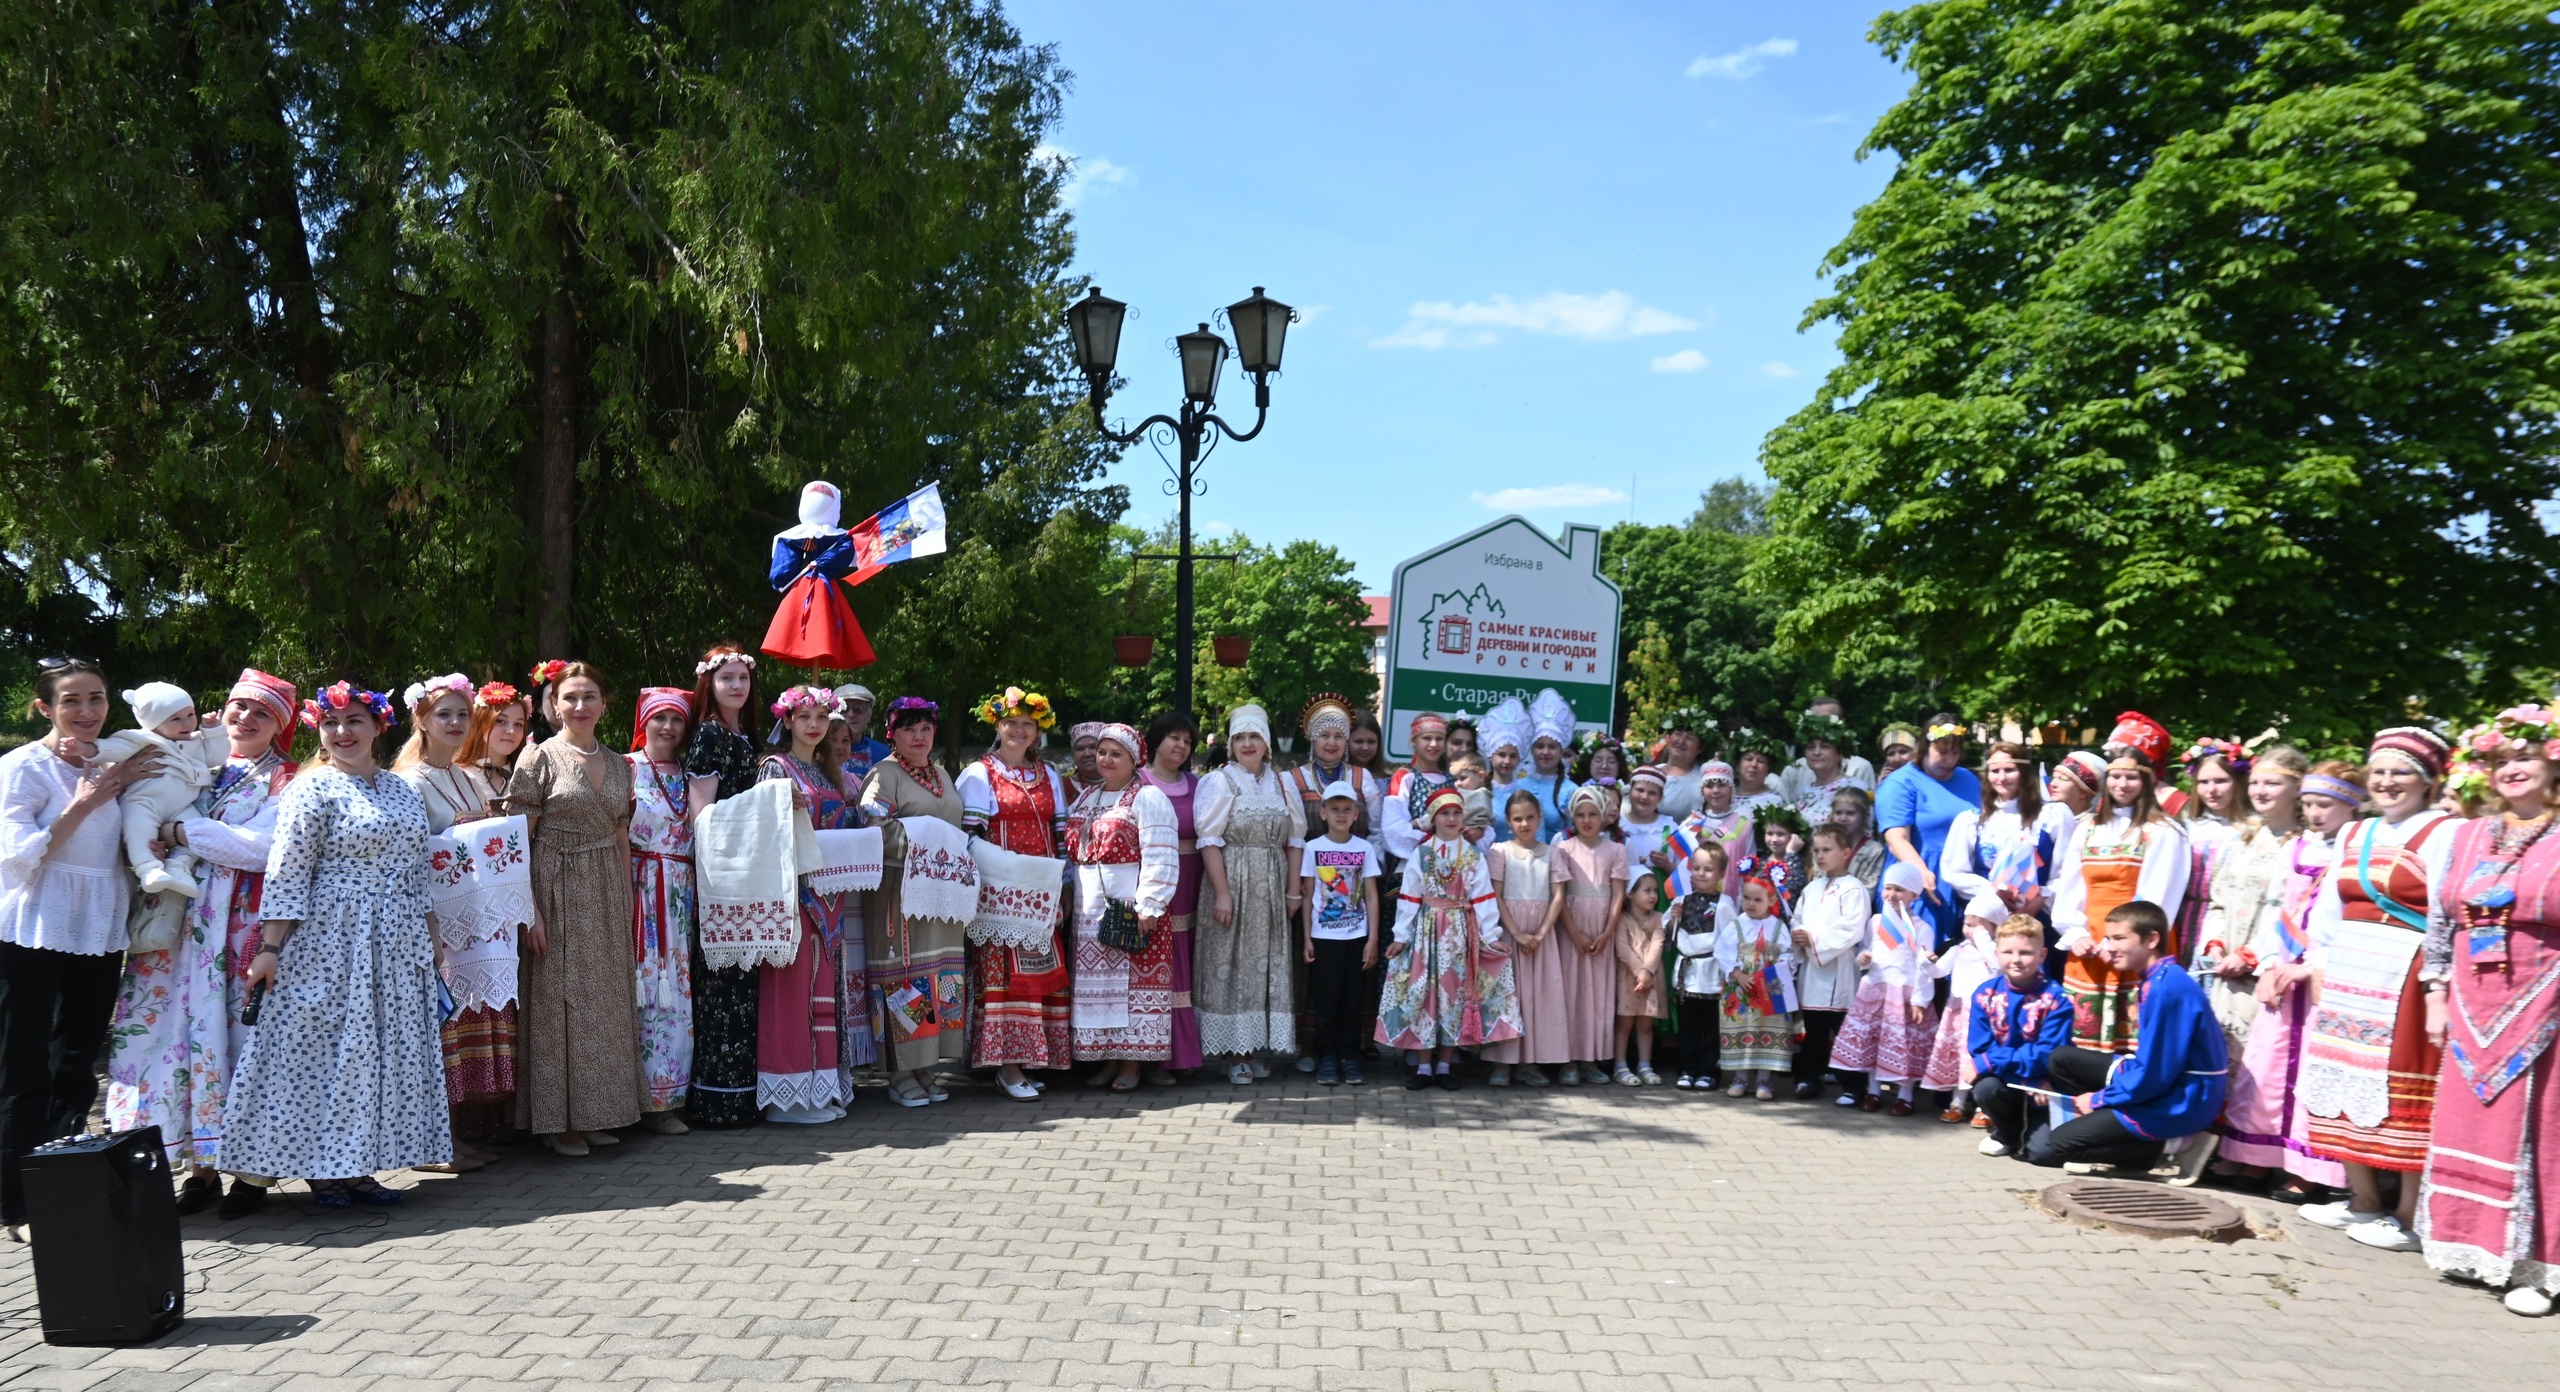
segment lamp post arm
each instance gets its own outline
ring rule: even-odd
[[[1098,430],[1101,437],[1113,443],[1124,445],[1137,443],[1153,428],[1160,425],[1181,433],[1184,427],[1181,421],[1171,416],[1160,414],[1150,416],[1143,420],[1132,430],[1114,431],[1097,409],[1095,416]]]
[[[1257,437],[1267,422],[1268,410],[1267,395],[1257,402],[1257,417],[1251,429],[1240,433],[1220,417],[1211,413],[1203,418],[1206,423],[1215,425],[1227,438],[1238,443],[1247,442]]]

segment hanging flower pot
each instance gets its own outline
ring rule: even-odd
[[[1151,661],[1155,640],[1153,635],[1120,635],[1113,639],[1113,649],[1116,663],[1121,666],[1134,668],[1147,666]]]
[[[1212,639],[1215,662],[1222,667],[1241,668],[1247,665],[1251,646],[1251,638],[1244,636],[1219,636]]]

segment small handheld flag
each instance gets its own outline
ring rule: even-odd
[[[1781,963],[1770,963],[1761,969],[1762,984],[1771,1004],[1770,1014],[1795,1014],[1799,1009],[1792,973]]]
[[[2040,838],[2032,827],[2025,827],[1998,855],[1989,869],[1988,878],[1993,888],[2013,903],[2024,898],[2027,892],[2041,883],[2043,865]]]
[[[856,569],[844,579],[847,586],[859,585],[886,566],[909,559],[941,554],[948,550],[945,513],[937,483],[927,485],[849,529],[854,544]]]
[[[1877,947],[1883,951],[1897,953],[1904,951],[1912,939],[1908,922],[1897,922],[1899,916],[1889,908],[1876,917],[1874,931]]]

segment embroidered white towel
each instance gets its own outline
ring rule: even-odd
[[[883,874],[883,833],[879,827],[816,831],[814,835],[823,861],[822,868],[810,875],[809,888],[820,895],[877,889]]]
[[[899,908],[906,917],[966,924],[976,917],[979,901],[979,875],[966,834],[949,823],[930,817],[915,816],[900,819],[906,835]]]
[[[799,952],[798,876],[823,866],[814,829],[792,803],[792,782],[770,779],[734,798],[722,799],[705,812],[696,837],[697,931],[705,964],[713,969],[790,964]]]
[[[534,919],[527,821],[519,815],[456,824],[429,842],[430,887],[437,911],[439,937],[444,948],[444,979],[457,1011],[504,1007],[517,1003],[519,932]]]
[[[966,935],[970,943],[1021,948],[1044,948],[1052,943],[1062,892],[1063,862],[1055,858],[1013,853],[982,839],[973,839],[969,845],[981,879],[976,910]]]

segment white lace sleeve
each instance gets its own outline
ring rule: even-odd
[[[1137,912],[1145,918],[1163,917],[1179,885],[1178,815],[1162,791],[1150,785],[1141,789],[1133,805],[1140,836],[1141,857],[1135,903]]]
[[[1237,791],[1233,776],[1226,768],[1204,774],[1197,786],[1193,811],[1197,847],[1225,847],[1224,832],[1237,801]]]

